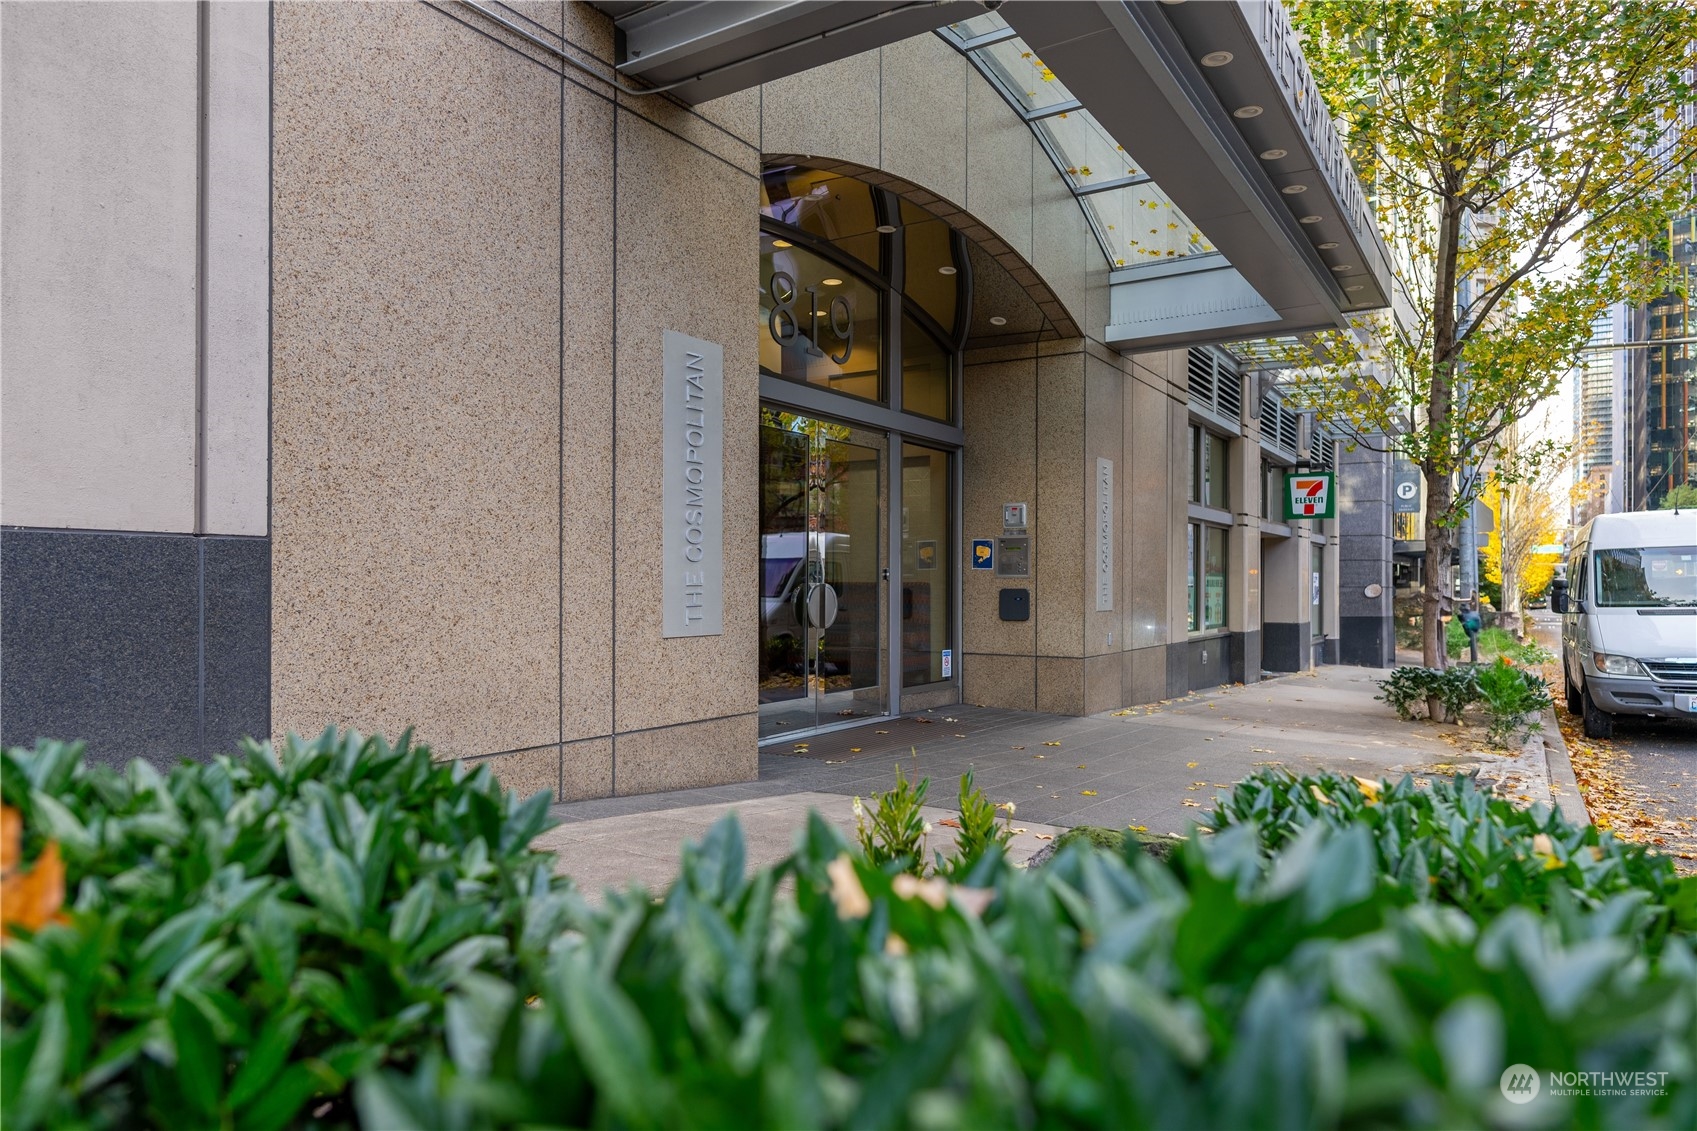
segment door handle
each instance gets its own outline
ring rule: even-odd
[[[839,613],[839,600],[833,586],[822,583],[809,587],[805,592],[801,605],[801,610],[808,625],[816,629],[823,630],[832,626]]]

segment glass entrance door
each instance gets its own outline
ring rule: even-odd
[[[759,735],[762,740],[888,713],[888,564],[886,538],[888,507],[888,440],[885,434],[763,404],[760,433],[761,606]]]

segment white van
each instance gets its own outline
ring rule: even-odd
[[[1593,738],[1610,738],[1616,715],[1626,714],[1665,718],[1697,719],[1697,513],[1689,510],[1610,514],[1597,517],[1580,529],[1567,559],[1566,579],[1552,585],[1551,609],[1562,615],[1562,660],[1568,710],[1583,717],[1585,734]]]

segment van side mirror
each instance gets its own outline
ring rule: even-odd
[[[1553,612],[1560,614],[1566,614],[1569,610],[1569,586],[1566,580],[1558,579],[1551,582],[1550,607]]]

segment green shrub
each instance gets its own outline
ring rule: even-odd
[[[1538,716],[1553,702],[1541,674],[1517,668],[1505,658],[1499,657],[1493,664],[1479,666],[1474,675],[1480,701],[1489,715],[1487,737],[1493,744],[1505,745],[1517,732],[1528,735],[1542,728]]]
[[[548,825],[546,793],[522,803],[505,794],[487,770],[434,762],[425,747],[327,731],[312,743],[290,739],[277,759],[268,746],[161,774],[139,759],[122,774],[80,762],[81,747],[49,742],[0,754],[4,802],[22,812],[25,827],[58,841],[67,867],[68,923],[8,942],[0,953],[4,1030],[0,1111],[8,1131],[40,1127],[285,1127],[321,1107],[325,1124],[347,1123],[349,1082],[384,1065],[415,1065],[418,1052],[450,1039],[482,986],[520,984],[527,968],[539,975],[572,895],[529,842]]]
[[[998,822],[998,809],[974,783],[974,774],[969,770],[961,779],[959,800],[960,828],[953,852],[947,859],[939,852],[937,856],[937,871],[953,879],[965,879],[991,855],[1005,852],[1014,834],[1007,821]],[[1012,802],[1006,810],[1011,814]]]
[[[360,1111],[369,1126],[968,1127],[1449,1127],[1500,1125],[1505,1116],[1498,1075],[1515,1061],[1546,1071],[1669,1071],[1666,1095],[1544,1096],[1523,1116],[1539,1126],[1687,1127],[1697,1112],[1697,1092],[1686,1069],[1697,1002],[1697,964],[1684,938],[1668,935],[1650,956],[1638,930],[1643,893],[1627,891],[1594,904],[1552,897],[1547,916],[1521,904],[1482,920],[1391,886],[1378,875],[1372,828],[1312,820],[1270,854],[1253,825],[1237,825],[1184,843],[1171,866],[1071,845],[1036,873],[1001,867],[984,894],[873,867],[816,817],[794,856],[775,870],[740,875],[740,839],[730,818],[687,855],[683,879],[659,905],[631,900],[591,913],[557,945],[535,1009],[515,1002],[475,1013],[466,1056],[435,1048],[412,1069],[375,1070],[360,1081]],[[794,903],[773,898],[777,880],[794,880]]]
[[[1272,768],[1246,778],[1219,799],[1207,825],[1217,833],[1232,827],[1251,830],[1263,856],[1271,861],[1313,825],[1364,830],[1371,835],[1377,880],[1407,902],[1436,901],[1459,908],[1480,923],[1517,905],[1550,914],[1574,903],[1595,910],[1613,898],[1631,895],[1639,901],[1629,917],[1644,945],[1654,948],[1671,931],[1697,929],[1697,877],[1680,878],[1669,858],[1599,832],[1594,826],[1573,827],[1558,812],[1538,805],[1522,810],[1464,776],[1419,788],[1408,775],[1394,783],[1377,783],[1330,774],[1300,777]]]
[[[124,777],[78,768],[59,746],[6,758],[6,797],[63,847],[78,900],[69,920],[4,947],[4,1126],[626,1127],[1425,1127],[1540,1126],[1683,1128],[1697,1123],[1697,959],[1688,943],[1696,891],[1661,859],[1538,810],[1524,814],[1462,780],[1427,791],[1326,777],[1258,774],[1221,801],[1212,832],[1182,841],[1168,862],[1069,844],[1036,873],[987,852],[966,888],[857,855],[834,828],[815,815],[784,862],[750,873],[734,817],[685,850],[677,880],[661,900],[634,888],[592,909],[525,847],[545,822],[546,801],[516,804],[480,772],[432,764],[421,751],[330,734],[271,763],[264,751],[160,776],[138,764]],[[1498,1074],[1517,1061],[1541,1071],[1668,1071],[1662,1094],[1555,1095],[1509,1113]]]
[[[1429,698],[1438,698],[1445,717],[1437,721],[1458,721],[1465,708],[1479,698],[1472,666],[1457,665],[1444,669],[1405,666],[1394,669],[1388,678],[1377,682],[1383,693],[1378,698],[1392,706],[1403,720],[1415,718],[1415,707],[1428,707]]]
[[[1055,841],[1057,852],[1072,844],[1080,842],[1099,850],[1115,853],[1122,853],[1126,837],[1124,833],[1118,830],[1094,826],[1076,826],[1060,834]]]
[[[888,867],[922,876],[928,868],[924,849],[930,829],[921,812],[929,787],[929,777],[910,784],[898,764],[896,768],[896,781],[893,789],[873,794],[870,806],[864,805],[858,796],[853,800],[859,846],[864,857],[876,867]]]

